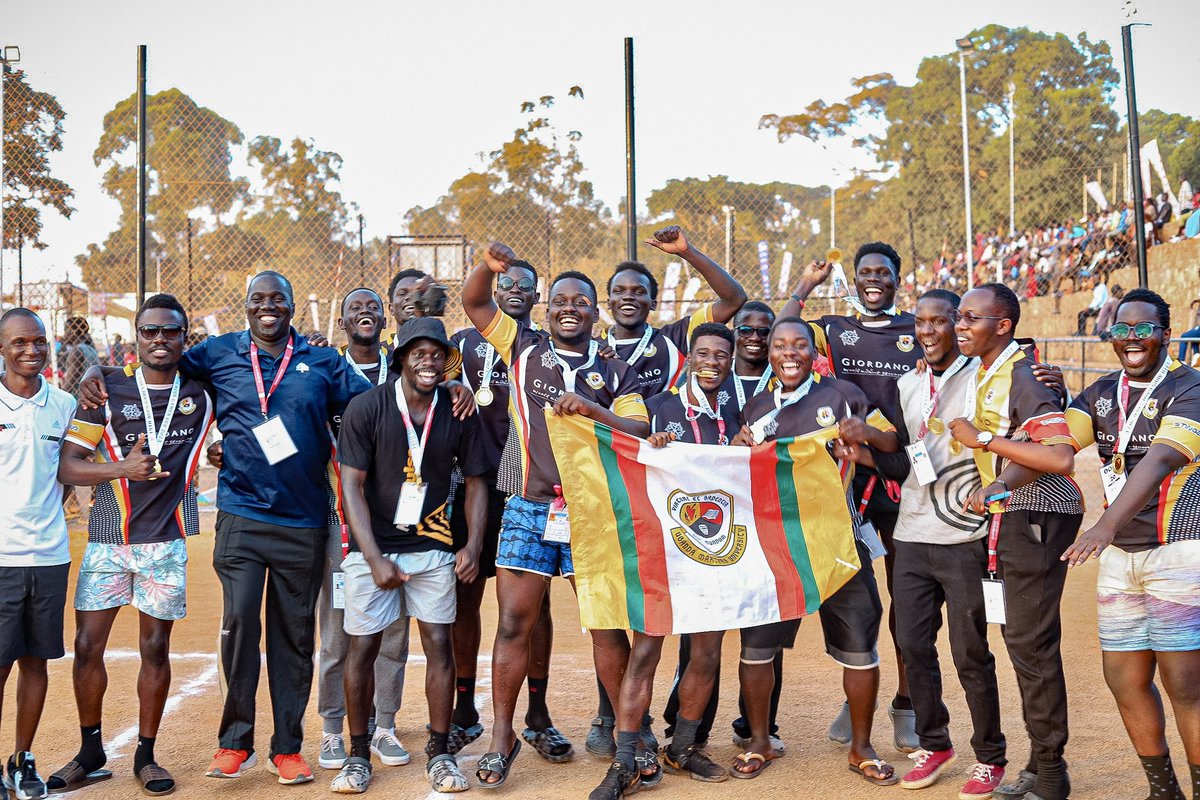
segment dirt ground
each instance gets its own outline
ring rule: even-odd
[[[221,705],[214,652],[221,607],[220,588],[211,567],[213,513],[202,514],[203,533],[190,542],[189,617],[176,625],[173,640],[173,685],[156,751],[159,761],[177,777],[180,798],[327,797],[333,771],[318,770],[314,783],[283,788],[261,764],[238,780],[217,781],[202,776],[214,750]],[[840,672],[824,653],[818,624],[804,624],[795,649],[785,655],[785,680],[779,720],[789,754],[754,781],[730,780],[716,787],[668,775],[652,794],[685,798],[758,798],[766,794],[800,798],[869,798],[905,794],[904,789],[872,787],[846,769],[846,749],[827,740],[824,731],[841,704]],[[1095,565],[1077,568],[1069,578],[1063,603],[1064,655],[1070,697],[1071,737],[1067,752],[1076,798],[1142,798],[1146,791],[1142,774],[1100,670],[1093,592]],[[574,741],[578,755],[572,764],[548,764],[528,747],[521,753],[506,785],[497,792],[513,798],[584,798],[600,780],[608,764],[588,757],[582,747],[596,705],[590,639],[579,629],[576,605],[568,584],[558,579],[553,586],[556,638],[548,700],[557,726]],[[82,790],[78,795],[96,800],[142,796],[131,771],[137,731],[135,614],[129,609],[120,615],[110,643],[104,734],[114,779]],[[415,758],[404,767],[377,767],[369,794],[398,800],[433,797],[423,774],[426,713],[419,639],[414,633],[405,704],[397,723],[398,733]],[[35,752],[45,776],[72,758],[78,746],[78,725],[70,679],[73,613],[67,613],[67,657],[51,664],[50,695]],[[969,717],[943,641],[945,691],[960,759],[939,783],[921,792],[926,799],[955,798],[971,767]],[[1002,705],[1013,775],[1028,756],[1015,679],[997,627],[990,636],[996,653]],[[729,762],[737,752],[729,740],[729,723],[736,715],[736,637],[727,637],[724,657],[722,702],[709,753],[722,762]],[[894,653],[886,636],[881,643],[884,676],[874,742],[881,755],[903,773],[911,762],[893,748],[886,706],[894,685]],[[486,726],[490,724],[489,651],[495,628],[496,602],[490,591],[484,606],[484,634],[477,689]],[[674,642],[668,642],[651,713],[660,717],[674,666]],[[320,741],[314,682],[304,753],[315,767]],[[271,729],[265,673],[259,689],[258,741],[265,754]],[[12,742],[15,680],[8,681],[0,743]],[[459,758],[468,775],[487,745],[487,734]],[[1178,764],[1186,763],[1172,717],[1168,716],[1168,737]],[[76,566],[86,536],[78,530],[72,548]],[[1080,461],[1080,474],[1094,474],[1094,465]],[[1099,504],[1088,490],[1093,506],[1087,520],[1095,519]]]

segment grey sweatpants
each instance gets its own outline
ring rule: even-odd
[[[349,645],[349,637],[343,630],[343,610],[333,608],[332,575],[339,570],[342,557],[340,525],[329,527],[326,566],[318,606],[320,643],[318,712],[324,721],[324,732],[340,733],[346,713],[343,678],[343,668]],[[375,665],[375,718],[378,727],[394,728],[394,716],[401,706],[406,664],[409,651],[409,617],[405,614],[384,632],[381,646]]]

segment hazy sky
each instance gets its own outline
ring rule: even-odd
[[[550,93],[564,99],[571,85],[584,87],[585,103],[561,103],[560,125],[582,131],[581,153],[599,194],[614,210],[624,193],[623,36],[634,35],[637,63],[638,194],[643,198],[670,177],[728,175],[737,180],[828,184],[831,162],[818,146],[800,139],[778,145],[772,132],[756,129],[761,114],[796,112],[819,96],[831,101],[844,97],[854,76],[884,71],[910,82],[922,56],[951,51],[955,38],[990,22],[1109,40],[1120,64],[1120,27],[1126,20],[1123,0],[1006,0],[1002,2],[758,2],[534,2],[373,2],[116,0],[8,2],[4,6],[0,44],[17,44],[33,85],[56,94],[67,112],[65,150],[54,159],[54,170],[77,190],[72,219],[45,212],[47,250],[26,255],[26,280],[77,274],[72,258],[114,227],[118,207],[98,189],[100,172],[91,159],[106,111],[135,89],[136,44],[149,44],[150,92],[177,87],[238,125],[245,135],[302,136],[343,156],[342,191],[365,214],[368,237],[401,231],[404,211],[416,204],[431,205],[463,171],[479,165],[478,153],[497,147],[521,124],[520,101]],[[1154,23],[1135,32],[1139,106],[1200,116],[1200,4],[1194,0],[1141,0],[1137,19]],[[12,286],[16,254],[4,254],[5,286]]]

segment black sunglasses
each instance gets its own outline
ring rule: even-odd
[[[160,325],[148,324],[139,326],[136,331],[144,338],[148,340],[152,340],[160,334],[167,340],[176,340],[186,329],[182,326],[175,324]]]
[[[739,325],[735,330],[738,336],[745,337],[749,337],[757,335],[757,337],[766,340],[769,336],[771,327],[760,327],[745,325]]]
[[[533,279],[526,277],[519,279],[515,279],[509,276],[502,275],[497,278],[497,285],[500,290],[507,291],[512,289],[514,285],[522,292],[532,292],[536,287],[536,283]]]

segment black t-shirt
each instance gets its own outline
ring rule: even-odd
[[[401,489],[412,470],[406,430],[396,399],[397,378],[390,375],[386,383],[354,398],[343,414],[337,449],[338,462],[343,466],[367,472],[364,491],[376,542],[383,553],[418,552],[432,550],[453,551],[447,504],[455,465],[467,478],[487,474],[489,463],[481,439],[478,418],[473,415],[462,421],[453,417],[451,399],[447,390],[439,386],[436,390],[436,405],[421,467],[421,478],[428,486],[422,511],[422,520],[418,525],[400,528],[393,524]],[[425,426],[414,422],[419,437]],[[352,538],[351,549],[358,549]]]
[[[646,401],[647,410],[650,416],[652,433],[661,432],[674,433],[678,441],[701,444],[727,444],[740,429],[736,399],[723,389],[718,394],[718,403],[715,411],[724,423],[724,441],[719,441],[723,429],[718,421],[694,406],[689,408],[685,405],[682,390],[657,394]],[[697,427],[701,436],[698,442],[696,435]]]

